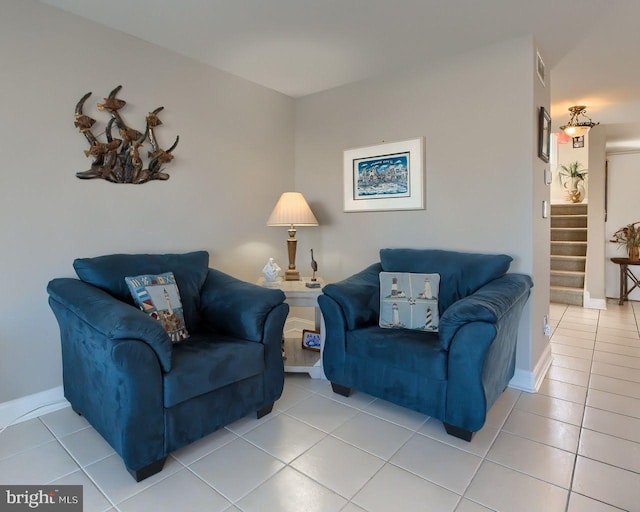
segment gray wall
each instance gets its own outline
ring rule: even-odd
[[[330,281],[343,278],[377,260],[380,247],[423,247],[511,254],[515,258],[510,270],[531,274],[537,283],[521,326],[518,368],[529,374],[545,350],[548,341],[542,335],[542,317],[548,310],[549,254],[549,222],[540,218],[542,200],[550,196],[543,178],[544,163],[537,158],[537,112],[540,105],[548,106],[549,92],[534,77],[535,48],[531,38],[522,38],[480,49],[429,67],[419,67],[396,74],[349,85],[303,98],[297,101],[295,151],[296,187],[304,193],[316,211],[322,229],[303,233],[305,243],[320,249],[320,273]],[[344,213],[342,200],[343,150],[351,148],[417,137],[426,136],[426,210],[385,212]]]
[[[638,190],[640,190],[640,153],[608,155],[608,216],[605,228],[606,240],[610,240],[614,232],[625,225],[640,221],[640,201],[638,201]],[[624,249],[616,244],[606,242],[606,258],[605,262],[606,282],[606,296],[619,298],[619,266],[611,262],[608,258],[619,257],[627,257]],[[640,301],[640,290],[636,289],[628,296],[632,300]],[[640,276],[640,267],[630,267],[636,275]]]
[[[30,0],[3,0],[0,21],[0,59],[3,77],[0,98],[0,221],[2,281],[0,336],[0,403],[61,385],[61,369],[58,327],[47,305],[46,284],[53,277],[74,275],[71,265],[73,258],[120,252],[181,252],[198,249],[209,250],[213,266],[246,279],[255,280],[268,257],[284,249],[285,232],[264,225],[281,191],[293,187],[294,101],[290,98],[138,40]],[[134,128],[143,129],[145,113],[159,106],[165,106],[157,138],[167,147],[178,133],[181,139],[173,162],[167,166],[171,180],[140,185],[115,185],[101,180],[81,181],[74,174],[89,167],[90,161],[82,154],[88,144],[73,125],[73,106],[85,92],[94,91],[85,111],[103,123],[109,118],[94,107],[117,84],[124,85],[120,96],[128,102],[121,114]]]

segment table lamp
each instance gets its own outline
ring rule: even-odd
[[[296,281],[300,280],[300,275],[295,266],[296,249],[297,243],[295,226],[319,226],[318,222],[302,194],[298,192],[286,192],[281,195],[272,212],[267,222],[267,226],[289,226],[287,244],[289,263],[285,275],[285,281]]]

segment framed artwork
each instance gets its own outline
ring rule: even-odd
[[[542,85],[546,87],[545,80],[545,65],[539,52],[540,51],[536,51],[536,67],[537,75]]]
[[[320,351],[321,345],[320,331],[308,330],[304,329],[302,333],[302,348],[307,350]]]
[[[581,136],[577,137],[573,137],[572,140],[572,144],[573,148],[583,148],[584,146],[584,136]]]
[[[344,212],[352,212],[394,210],[407,210],[424,209],[424,137],[407,140],[381,144],[348,150],[344,151],[343,176]]]
[[[539,121],[538,156],[545,162],[549,162],[550,150],[551,128],[551,119],[549,114],[544,107],[540,107],[539,114]]]

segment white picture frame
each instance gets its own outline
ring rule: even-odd
[[[412,210],[425,209],[424,148],[424,136],[402,141],[385,143],[345,150],[343,161],[343,195],[345,212],[356,212],[398,210]]]

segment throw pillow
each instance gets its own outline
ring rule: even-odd
[[[143,275],[125,278],[126,283],[137,306],[156,320],[160,321],[173,343],[179,342],[189,337],[185,324],[180,294],[173,273],[168,272],[157,275]]]
[[[402,273],[398,272],[380,272],[380,309],[379,326],[386,328],[401,328],[437,332],[439,323],[438,297],[439,293],[440,275],[436,274]]]

